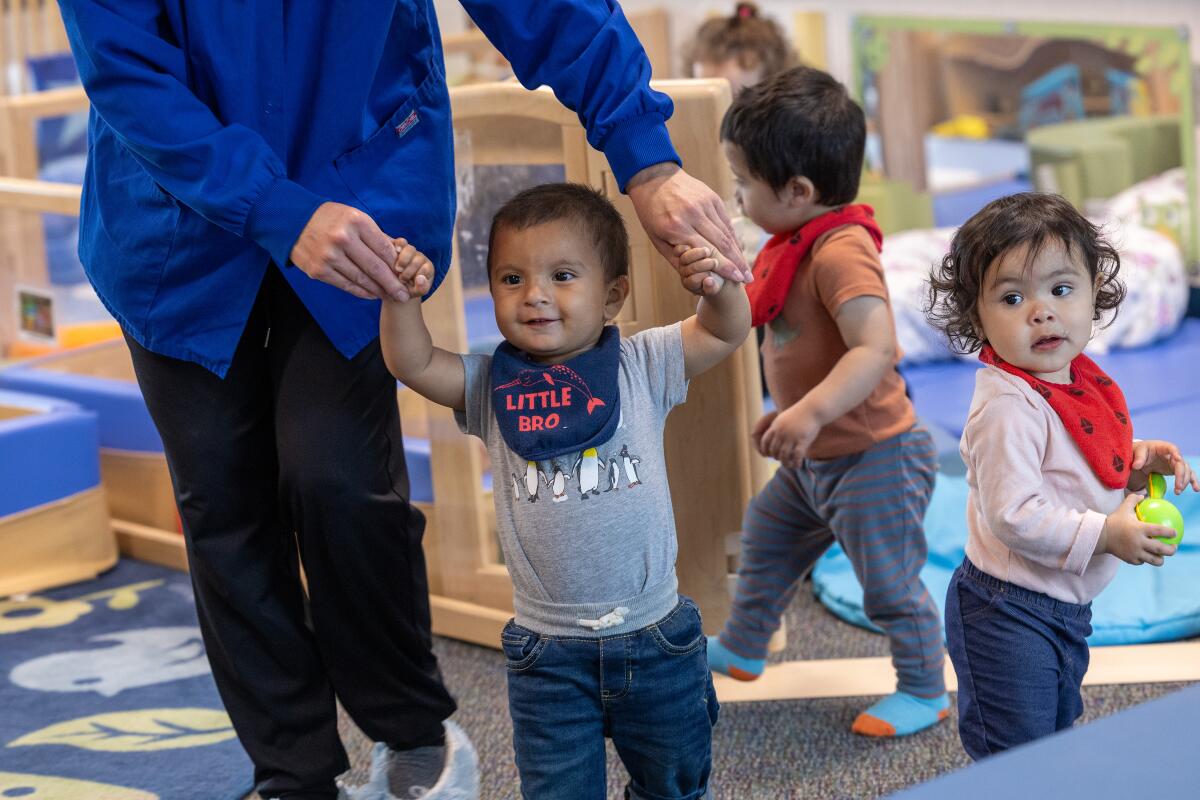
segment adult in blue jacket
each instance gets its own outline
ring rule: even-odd
[[[335,694],[365,733],[409,758],[393,758],[392,794],[403,797],[442,767],[443,721],[455,710],[432,651],[421,516],[410,504],[394,385],[377,346],[379,298],[404,292],[390,269],[393,236],[404,236],[433,259],[439,280],[449,266],[455,205],[451,123],[433,0],[354,2],[259,0],[60,0],[69,40],[92,106],[79,253],[96,291],[123,327],[148,407],[162,436],[185,531],[200,622],[218,688],[255,768],[261,795],[302,800],[335,797],[334,777],[349,766],[336,729]],[[665,128],[671,101],[648,87],[649,63],[615,0],[463,0],[473,19],[507,57],[525,86],[549,85],[578,115],[658,246],[670,258],[672,243],[706,239],[728,257],[722,271],[735,279],[747,273],[719,198],[682,171]],[[307,574],[308,605],[298,582],[297,549]]]

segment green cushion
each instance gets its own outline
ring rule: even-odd
[[[876,219],[885,235],[907,230],[933,227],[932,200],[928,192],[916,192],[908,182],[884,178],[870,173],[864,173],[855,202],[868,204],[874,208]]]
[[[1132,184],[1180,165],[1182,158],[1178,117],[1173,115],[1142,117],[1129,116],[1091,119],[1039,127],[1029,132],[1026,138],[1030,151],[1033,184],[1040,190],[1059,192],[1082,209],[1087,200],[1109,198]]]

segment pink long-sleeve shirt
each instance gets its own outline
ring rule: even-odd
[[[978,370],[972,403],[959,448],[967,467],[968,497],[966,555],[976,567],[997,578],[1071,603],[1089,603],[1112,579],[1120,562],[1114,556],[1094,554],[1107,515],[1119,506],[1125,490],[1107,488],[1097,478],[1054,410],[1029,384],[992,366],[985,366]]]

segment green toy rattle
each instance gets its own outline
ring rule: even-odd
[[[1135,508],[1135,514],[1140,521],[1172,528],[1175,532],[1174,537],[1155,537],[1168,544],[1178,545],[1183,537],[1184,527],[1182,515],[1175,506],[1164,498],[1166,491],[1165,481],[1162,475],[1152,472],[1149,477],[1148,487],[1149,497],[1138,503]]]

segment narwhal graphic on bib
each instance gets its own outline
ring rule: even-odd
[[[611,439],[617,427],[620,407],[618,381],[620,350],[620,335],[615,325],[604,328],[597,346],[561,364],[540,364],[505,341],[496,349],[491,366],[492,403],[499,430],[509,448],[528,461],[539,462],[597,447]]]

